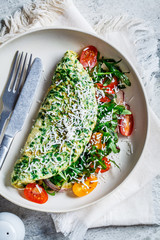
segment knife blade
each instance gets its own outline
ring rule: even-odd
[[[31,107],[36,90],[37,86],[40,81],[42,73],[42,62],[40,58],[35,58],[35,59],[31,67],[25,82],[18,99],[9,123],[6,129],[2,142],[0,146],[0,169],[1,169],[8,152],[12,142],[15,136],[18,132],[22,130],[25,120],[26,119]]]

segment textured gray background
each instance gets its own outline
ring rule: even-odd
[[[146,21],[150,21],[151,26],[153,26],[159,44],[157,53],[160,57],[160,0],[120,0],[74,0],[75,3],[79,10],[82,14],[88,21],[92,25],[102,18],[104,16],[113,16],[126,14],[133,17],[138,17]],[[52,221],[49,215],[45,213],[38,212],[25,209],[17,206],[0,197],[0,211],[6,211],[14,213],[18,215],[23,221],[25,225],[26,231],[26,235],[25,240],[52,240],[50,239],[58,240],[62,240],[67,239],[61,234],[56,232]],[[88,240],[126,240],[130,239],[139,240],[160,240],[160,227],[155,225],[150,226],[143,226],[121,227],[113,227],[90,229],[87,233],[85,239]],[[14,12],[17,8],[22,6],[26,2],[30,2],[27,0],[0,0],[0,19]],[[160,81],[160,74],[157,72],[157,81]],[[158,176],[156,182],[160,179]],[[160,196],[160,192],[156,193]]]

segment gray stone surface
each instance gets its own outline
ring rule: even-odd
[[[88,21],[91,25],[94,24],[104,16],[113,16],[126,14],[134,17],[138,17],[146,21],[150,21],[151,27],[152,25],[154,29],[159,43],[158,52],[156,53],[160,56],[160,0],[121,0],[123,1],[115,0],[74,0],[75,3],[79,10],[82,14]],[[49,214],[33,211],[19,207],[0,197],[0,212],[5,211],[11,212],[16,214],[23,220],[26,229],[26,233],[25,240],[49,240],[53,239],[58,240],[63,240],[67,239],[60,233],[56,233],[54,226]],[[126,240],[130,239],[139,240],[160,240],[160,227],[155,225],[149,226],[143,226],[117,227],[108,227],[92,229],[88,230],[85,239],[88,240]],[[0,19],[14,12],[16,9],[24,4],[24,2],[30,2],[23,0],[0,0]],[[157,82],[160,78],[160,74],[157,72]],[[157,187],[157,194],[160,198],[160,193]],[[158,179],[154,181],[159,181],[160,178],[156,178]],[[160,98],[157,96],[157,100]]]

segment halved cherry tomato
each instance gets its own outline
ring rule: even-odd
[[[111,100],[106,96],[101,98],[100,97],[100,101],[104,103],[106,102],[110,102]]]
[[[120,132],[123,136],[130,136],[133,130],[134,120],[133,121],[133,116],[131,113],[130,115],[126,115],[122,116],[122,119],[120,120],[120,124],[119,128]]]
[[[111,83],[106,86],[102,85],[104,84],[102,83],[96,83],[97,88],[102,90],[103,89],[106,93],[111,94],[115,94],[114,87],[118,85],[118,81],[117,77],[114,76],[111,82]],[[106,103],[104,102],[109,102],[111,101],[110,98],[109,99],[106,95],[105,97],[98,97],[100,101],[101,102]],[[104,78],[104,81],[103,82],[106,80]]]
[[[93,133],[91,137],[90,142],[92,145],[96,146],[97,149],[101,149],[105,147],[105,142],[103,145],[101,142],[103,135],[103,134],[99,132],[94,132],[96,133]]]
[[[103,87],[104,87],[102,83],[96,83],[95,85],[98,87],[96,88],[103,89]]]
[[[35,183],[31,183],[27,184],[27,185],[24,190],[24,194],[26,198],[27,199],[33,202],[41,204],[45,203],[48,199],[48,195],[44,189],[39,185]]]
[[[95,175],[91,175],[91,176],[87,178],[84,182],[84,184],[80,182],[81,183],[74,183],[74,184],[72,188],[74,194],[79,197],[82,197],[88,194],[93,191],[96,187],[98,182],[97,177]]]
[[[105,88],[105,92],[109,94],[115,94],[115,91],[111,88],[107,86],[102,86],[104,85],[100,83],[96,83],[97,88],[102,90],[103,89]]]
[[[106,89],[104,88],[108,89],[112,89],[113,91],[113,88],[116,88],[114,87],[118,85],[118,80],[116,76],[113,76],[113,78],[111,82],[109,82],[111,83],[105,86],[103,85],[105,81],[107,78],[103,78],[105,79],[101,82],[103,83],[96,83],[97,87],[100,89]]]
[[[107,85],[108,88],[112,89],[116,86],[118,85],[118,80],[116,76],[113,76],[113,78],[110,84]]]
[[[106,93],[111,94],[115,94],[115,93],[114,89],[113,89],[109,87],[107,87],[105,91]]]
[[[84,68],[89,67],[90,70],[96,65],[97,61],[97,56],[98,52],[96,48],[93,46],[88,46],[84,48],[82,52],[80,57],[80,61]]]
[[[102,159],[104,162],[106,166],[106,169],[102,169],[99,165],[95,171],[97,173],[101,172],[102,173],[103,173],[109,170],[111,166],[111,164],[107,157],[103,157]]]

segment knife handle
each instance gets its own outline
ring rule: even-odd
[[[1,169],[7,155],[9,149],[11,145],[13,138],[7,135],[4,135],[2,142],[0,146],[0,169]]]

